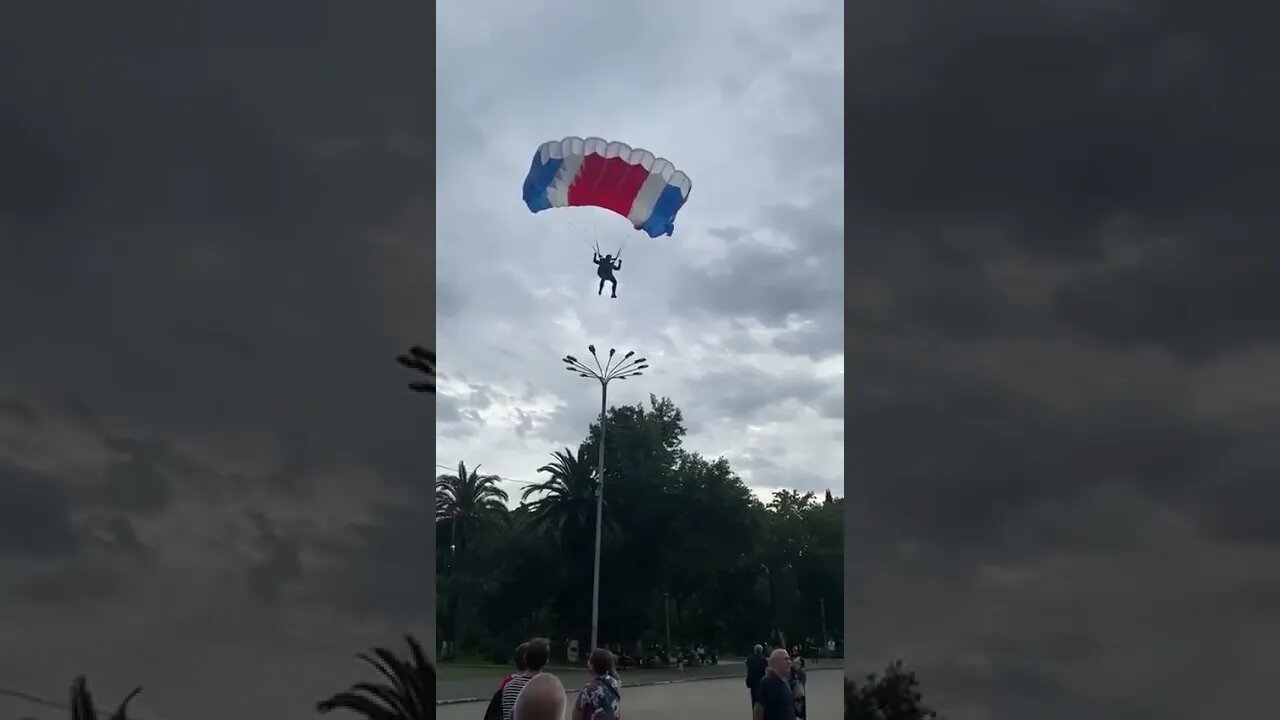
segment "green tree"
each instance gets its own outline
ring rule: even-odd
[[[468,472],[464,462],[459,461],[456,474],[444,474],[437,476],[435,490],[437,520],[443,520],[449,523],[451,550],[465,551],[469,538],[477,532],[505,525],[508,519],[508,494],[497,485],[502,479],[495,475],[479,475],[479,466]]]
[[[595,477],[596,469],[586,455],[587,445],[579,445],[576,455],[567,448],[552,453],[553,461],[538,468],[537,473],[545,473],[549,476],[545,481],[526,487],[521,494],[521,501],[531,514],[528,521],[531,529],[553,531],[556,538],[564,547],[583,542],[593,535],[596,510],[597,483]]]
[[[849,720],[920,720],[937,717],[937,713],[923,705],[923,696],[919,689],[919,683],[915,673],[904,669],[902,661],[897,661],[887,667],[883,674],[869,673],[861,685],[848,678],[845,681],[845,718]]]
[[[449,598],[446,610],[448,639],[457,642],[462,625],[459,615],[464,587],[469,587],[474,580],[467,571],[467,567],[477,567],[466,563],[468,547],[474,538],[487,531],[499,530],[508,526],[509,516],[507,506],[508,494],[496,484],[501,480],[497,475],[480,475],[478,466],[468,472],[464,462],[459,461],[456,474],[441,474],[436,479],[436,521],[448,523],[449,536],[447,589]]]
[[[822,639],[821,607],[828,611],[828,636],[838,639],[843,601],[843,534],[840,497],[817,501],[812,493],[782,492],[766,507],[745,485],[725,458],[707,458],[684,447],[684,413],[668,398],[649,397],[648,403],[608,408],[605,460],[600,636],[605,644],[660,643],[665,640],[666,609],[670,610],[672,641],[682,645],[705,641],[722,652],[742,652],[778,629],[793,643]],[[551,460],[538,469],[542,479],[522,492],[519,506],[506,513],[507,522],[476,523],[465,528],[466,553],[458,552],[456,563],[439,561],[439,587],[456,603],[454,589],[462,585],[468,597],[455,636],[474,643],[472,650],[505,658],[516,643],[533,635],[586,640],[589,633],[596,490],[595,461],[599,448],[599,423],[592,423],[576,452],[566,448],[552,452]],[[437,521],[439,544],[454,545],[451,513],[442,511]],[[461,468],[449,483],[460,486],[456,479],[472,475]],[[453,623],[460,614],[445,612],[440,621]]]

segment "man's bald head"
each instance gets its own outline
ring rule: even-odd
[[[790,665],[790,658],[788,652],[782,648],[774,650],[770,655],[768,661],[770,669],[776,674],[780,676],[785,675],[789,669]]]
[[[520,691],[513,710],[513,720],[563,720],[567,703],[565,689],[561,681],[554,674],[542,673],[533,677]]]

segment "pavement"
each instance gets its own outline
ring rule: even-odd
[[[750,715],[748,695],[741,676],[735,675],[731,678],[686,680],[639,686],[628,685],[625,676],[622,691],[621,716],[627,720],[654,720],[694,716],[700,720],[746,720]],[[833,720],[841,716],[842,685],[843,673],[831,666],[821,670],[810,666],[807,688],[809,718],[813,720]],[[483,715],[486,702],[461,702],[437,706],[436,717],[442,720],[475,720]],[[568,688],[581,684],[581,677],[560,674],[561,679]],[[569,718],[574,695],[571,691],[565,718]]]
[[[457,665],[445,664],[439,666],[435,684],[436,697],[440,703],[487,700],[498,687],[498,681],[510,671],[505,667],[490,665]],[[731,660],[722,660],[721,664],[687,667],[683,670],[662,669],[658,670],[622,670],[623,688],[662,683],[686,682],[711,678],[736,678],[742,674],[742,659]],[[557,675],[567,688],[581,688],[589,677],[584,667],[570,666],[548,667],[548,671]],[[809,666],[814,667],[814,661],[810,660]]]

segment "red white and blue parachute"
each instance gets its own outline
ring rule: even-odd
[[[554,208],[589,206],[604,208],[628,219],[635,228],[655,237],[673,235],[675,217],[687,200],[691,190],[691,179],[668,160],[643,149],[634,149],[627,144],[596,138],[568,137],[562,140],[546,142],[538,148],[523,186],[523,199],[532,213]]]

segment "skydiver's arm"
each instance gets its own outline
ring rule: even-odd
[[[620,271],[620,270],[622,266],[622,262],[620,259],[616,261],[616,265],[613,269]]]

